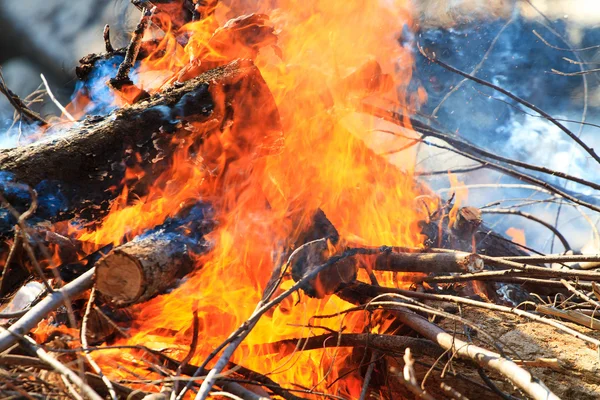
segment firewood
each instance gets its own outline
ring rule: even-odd
[[[2,170],[16,181],[33,187],[44,181],[55,184],[67,203],[59,215],[50,215],[55,220],[66,219],[86,206],[92,204],[97,208],[116,196],[124,178],[127,165],[137,165],[143,168],[144,179],[131,188],[132,195],[143,195],[148,186],[154,182],[156,177],[170,165],[169,157],[176,146],[173,142],[173,132],[181,123],[194,122],[201,124],[206,132],[196,139],[200,142],[212,133],[227,126],[239,149],[247,150],[251,154],[259,154],[265,148],[271,149],[282,136],[278,112],[272,96],[258,70],[251,61],[237,60],[223,67],[214,69],[184,83],[179,83],[137,104],[117,110],[107,116],[87,120],[58,137],[54,137],[26,146],[0,151],[0,163]],[[255,132],[263,132],[263,137],[251,139],[245,136]],[[90,209],[86,210],[93,217],[103,210]],[[0,235],[7,236],[7,229],[0,230]],[[181,130],[180,135],[190,134],[185,130]]]
[[[484,262],[478,255],[469,253],[408,253],[386,252],[376,257],[374,270],[401,272],[445,273],[454,272],[473,272],[483,270]]]
[[[143,302],[174,286],[178,280],[192,271],[194,266],[192,254],[200,254],[205,252],[210,248],[202,236],[212,229],[213,223],[205,214],[206,205],[199,204],[189,211],[184,218],[174,218],[152,231],[139,236],[127,243],[117,247],[97,262],[95,276],[96,288],[111,305],[121,307]],[[182,234],[184,228],[188,233]]]

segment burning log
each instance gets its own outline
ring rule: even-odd
[[[229,128],[238,148],[248,149],[250,154],[260,154],[262,148],[272,148],[281,135],[279,116],[272,96],[258,70],[249,60],[239,60],[207,72],[184,83],[178,83],[145,101],[117,110],[105,117],[97,117],[87,120],[58,137],[47,139],[31,145],[0,151],[0,162],[3,172],[13,180],[34,187],[41,184],[55,183],[65,201],[60,214],[41,216],[47,218],[64,219],[91,204],[97,207],[114,198],[126,175],[127,166],[142,166],[144,179],[137,182],[131,193],[142,196],[149,184],[154,183],[157,176],[169,166],[169,157],[175,149],[173,130],[183,123],[196,123],[201,132],[195,140],[200,143],[214,132]],[[245,136],[256,128],[263,132],[263,143],[252,142]],[[233,97],[243,89],[244,96]],[[8,232],[5,227],[0,234],[6,236]],[[256,104],[260,104],[260,113],[256,112]],[[87,209],[93,215],[99,211]],[[182,131],[181,135],[188,135],[189,131]]]
[[[97,262],[95,276],[96,288],[112,305],[122,307],[143,302],[168,289],[173,287],[178,280],[192,271],[194,264],[192,255],[206,252],[209,246],[202,236],[212,229],[213,224],[207,218],[205,205],[199,204],[187,212],[184,218],[175,218],[167,222],[156,229],[139,236],[127,243],[117,247]],[[187,234],[181,234],[184,229]]]
[[[179,235],[173,234],[161,230],[118,247],[98,262],[95,279],[98,291],[115,306],[126,306],[136,303],[143,302],[173,286],[175,281],[192,271],[193,263],[187,251],[186,240]]]
[[[476,254],[458,252],[452,253],[412,253],[385,252],[375,258],[374,269],[382,271],[437,273],[464,272],[471,272],[483,270],[484,263],[481,257]]]

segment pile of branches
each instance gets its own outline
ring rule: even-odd
[[[132,194],[143,194],[167,167],[173,150],[171,136],[183,122],[206,123],[208,137],[238,115],[245,128],[255,125],[272,134],[271,143],[278,141],[282,133],[276,105],[259,72],[250,60],[244,60],[273,33],[266,28],[246,42],[245,54],[227,53],[229,58],[186,71],[195,77],[176,82],[152,96],[139,89],[129,105],[101,117],[90,117],[63,134],[59,140],[49,140],[0,152],[1,171],[10,177],[0,200],[9,214],[0,232],[6,240],[0,295],[8,299],[34,277],[44,286],[39,296],[24,309],[1,313],[0,344],[0,394],[26,398],[183,398],[191,389],[199,400],[212,395],[248,399],[279,397],[287,399],[330,397],[302,386],[283,387],[267,376],[230,362],[231,356],[262,317],[294,293],[301,290],[310,296],[337,296],[348,303],[346,312],[379,313],[395,327],[380,334],[331,332],[306,338],[293,338],[261,346],[262,351],[284,354],[328,347],[351,347],[361,355],[362,399],[386,386],[392,396],[463,399],[469,396],[526,396],[537,400],[559,398],[529,371],[524,363],[499,344],[496,337],[460,315],[447,304],[489,310],[544,324],[599,349],[600,341],[561,320],[595,331],[600,325],[594,314],[600,306],[599,271],[600,255],[535,255],[483,225],[481,209],[461,207],[451,221],[452,200],[439,205],[421,224],[421,232],[427,239],[425,248],[368,247],[343,242],[323,211],[315,210],[311,225],[302,233],[283,263],[276,269],[252,315],[198,366],[190,363],[200,339],[198,316],[193,315],[193,339],[188,356],[180,361],[143,346],[136,347],[162,379],[155,382],[159,395],[132,389],[128,381],[111,382],[89,354],[111,346],[93,347],[122,332],[114,320],[128,317],[117,310],[143,302],[171,288],[193,268],[192,256],[209,250],[204,236],[214,228],[209,204],[186,205],[172,220],[123,244],[106,246],[79,258],[85,245],[48,229],[49,225],[75,216],[96,219],[116,196],[111,189],[126,178],[121,165],[140,164],[145,177],[136,184]],[[535,186],[556,198],[598,212],[600,205],[522,170],[556,176],[597,190],[600,185],[570,175],[499,156],[474,145],[423,118],[408,118],[395,111],[364,104],[360,111],[404,127],[407,121],[422,136],[414,143],[428,143],[476,161],[479,167],[491,168]],[[133,84],[128,76],[136,60],[149,56],[148,44],[141,41],[148,24],[157,13],[178,11],[178,26],[207,15],[215,5],[186,1],[135,3],[145,11],[127,49],[113,49],[106,29],[106,53],[86,56],[77,71],[83,81],[98,62],[122,55],[123,61],[110,84],[116,92]],[[80,338],[82,348],[66,349],[59,336],[38,344],[28,333],[53,313]],[[565,126],[539,108],[490,83],[453,68],[421,48],[423,55],[441,66],[479,84],[493,88],[551,121],[577,142],[597,162],[600,157]],[[419,364],[433,370],[451,362],[480,373],[482,383],[459,373],[450,374],[437,386],[419,384],[417,372]],[[376,271],[419,274],[410,291],[379,285]],[[29,108],[27,100],[21,100],[0,80],[0,91],[8,96],[20,117],[44,126],[51,124]],[[59,211],[41,207],[40,196],[48,196],[45,182],[60,182],[62,203]],[[232,100],[241,87],[249,87],[266,111],[258,120],[246,111],[253,103],[253,98]],[[244,35],[264,17],[252,15],[236,20],[230,34]],[[430,317],[451,321],[469,329],[463,337],[440,328]],[[59,253],[63,264],[51,267],[49,248]],[[541,300],[563,295],[566,300],[551,307]],[[254,146],[234,127],[241,148]],[[286,291],[278,287],[290,275],[296,282]],[[370,282],[362,282],[357,278],[359,269],[365,269]],[[447,146],[427,141],[427,137],[443,140]],[[326,250],[333,244],[338,251],[332,256]],[[99,291],[103,304],[95,300]]]

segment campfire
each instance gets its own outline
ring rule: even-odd
[[[412,6],[404,1],[287,1],[260,2],[203,0],[135,0],[141,17],[126,48],[113,49],[109,26],[104,30],[105,52],[84,56],[77,67],[78,89],[60,117],[44,118],[0,81],[0,89],[34,133],[22,139],[21,145],[0,151],[1,252],[0,311],[0,394],[14,398],[159,399],[216,398],[266,399],[559,398],[573,382],[589,385],[598,381],[560,358],[527,354],[515,349],[525,338],[509,339],[499,326],[535,326],[542,342],[573,343],[569,351],[595,354],[599,346],[597,310],[600,300],[598,254],[543,254],[530,250],[516,227],[511,238],[485,225],[486,213],[519,214],[546,225],[569,251],[568,238],[539,216],[492,207],[481,209],[469,205],[467,188],[456,171],[445,170],[453,187],[445,198],[434,191],[414,168],[421,145],[453,152],[490,169],[538,187],[553,199],[587,211],[600,212],[596,200],[537,175],[552,176],[595,190],[600,186],[561,169],[551,170],[480,148],[418,111],[427,101],[427,91],[412,80],[416,58],[500,93],[551,122],[595,162],[600,159],[591,146],[544,110],[495,84],[446,63],[443,56],[406,32],[419,30]]]

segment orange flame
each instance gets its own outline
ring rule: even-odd
[[[285,137],[277,146],[266,144],[274,150],[257,158],[237,146],[230,127],[202,145],[203,158],[191,155],[190,143],[209,128],[200,124],[187,126],[188,131],[174,137],[179,145],[169,170],[162,174],[145,197],[129,204],[127,188],[114,203],[100,227],[78,232],[79,239],[98,245],[120,241],[125,234],[135,235],[159,224],[179,210],[183,204],[208,198],[216,209],[218,228],[209,236],[214,246],[210,254],[197,257],[197,269],[176,289],[135,308],[130,338],[120,340],[118,344],[144,345],[156,349],[172,349],[172,358],[184,358],[191,340],[192,310],[197,307],[201,336],[193,362],[199,363],[251,314],[279,258],[300,233],[316,208],[323,210],[344,239],[367,245],[419,246],[422,240],[415,223],[426,216],[413,199],[424,192],[414,183],[411,148],[393,158],[400,169],[374,150],[400,148],[410,141],[400,136],[380,137],[368,133],[382,128],[382,123],[355,112],[357,102],[378,98],[403,108],[412,67],[411,53],[398,44],[398,34],[410,19],[406,0],[312,0],[304,2],[281,0],[274,2],[233,1],[227,6],[219,2],[213,15],[173,32],[162,14],[157,15],[164,30],[154,53],[143,61],[138,71],[142,89],[152,92],[175,80],[184,81],[235,58],[253,58],[274,97],[280,113]],[[260,345],[286,338],[305,337],[320,330],[309,327],[313,315],[335,313],[348,306],[336,296],[314,299],[297,294],[261,319],[232,360],[270,376],[281,384],[298,383],[318,391],[357,398],[362,384],[359,371],[345,375],[342,367],[352,352],[346,349],[301,351],[284,357],[261,349]],[[110,376],[131,376],[121,365],[145,375],[135,354],[118,350],[96,356]],[[364,315],[357,314],[318,321],[329,329],[361,332],[368,326]],[[258,147],[267,135],[260,129],[242,134]],[[224,153],[237,152],[224,175]],[[182,49],[175,37],[183,32],[190,39]],[[261,104],[246,104],[261,120]],[[380,278],[390,286],[399,281],[383,274]],[[286,279],[280,289],[289,288],[294,282]],[[242,100],[247,94],[242,87],[236,95]],[[133,169],[126,178],[140,179]],[[424,102],[425,93],[416,94]]]
[[[513,228],[515,227],[511,227],[507,229],[505,233],[510,237],[512,241],[520,245],[525,246],[526,246],[526,239],[525,232],[523,229]]]

